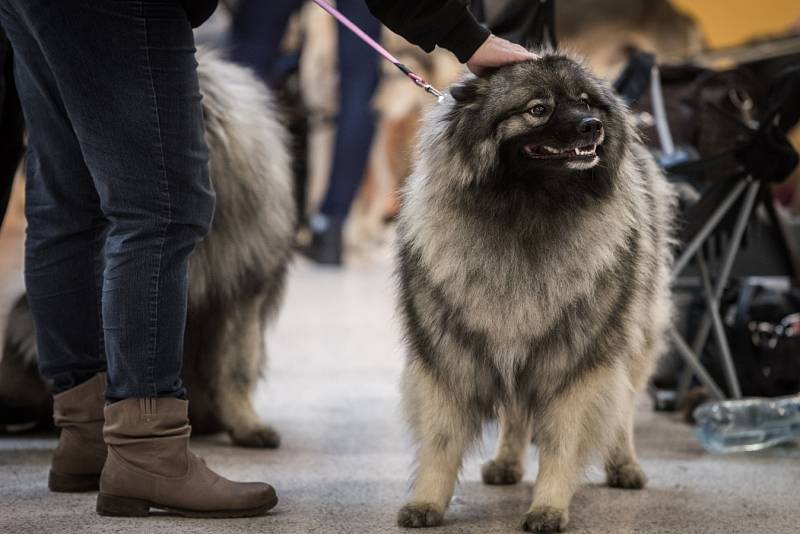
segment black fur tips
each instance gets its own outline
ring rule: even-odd
[[[521,465],[514,463],[510,463],[500,462],[496,460],[491,460],[482,465],[481,473],[483,482],[488,485],[511,485],[516,484],[521,481],[523,474],[523,469]]]
[[[535,508],[527,514],[523,523],[522,528],[525,532],[540,533],[548,533],[563,532],[566,527],[567,521],[566,512],[552,507],[543,506]]]
[[[436,505],[429,503],[409,503],[400,510],[397,522],[399,526],[409,528],[417,528],[438,526],[442,523],[443,517],[443,513]]]
[[[637,462],[631,462],[621,465],[606,465],[607,483],[608,486],[614,488],[636,490],[644,488],[647,482],[647,477]]]

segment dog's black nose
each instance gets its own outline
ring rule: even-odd
[[[583,134],[599,133],[602,130],[603,126],[602,122],[598,119],[593,117],[588,117],[581,120],[578,125],[578,133]]]

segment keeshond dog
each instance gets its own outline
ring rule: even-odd
[[[251,395],[265,365],[264,331],[267,321],[278,311],[294,240],[296,213],[286,136],[267,90],[249,71],[222,60],[212,53],[200,51],[198,72],[203,100],[211,179],[217,194],[216,209],[210,233],[194,252],[190,260],[188,317],[185,338],[183,377],[190,401],[190,420],[196,433],[226,430],[235,444],[258,447],[278,447],[280,439],[278,432],[261,421],[251,402]],[[4,376],[12,369],[30,381],[35,375],[36,352],[32,318],[24,296],[10,313],[3,360]],[[18,409],[27,403],[31,413],[41,413],[49,398],[45,383],[38,378],[38,397],[27,385],[24,399],[19,398],[20,393],[0,392]],[[13,377],[3,376],[3,382],[14,383]]]
[[[644,487],[646,479],[636,459],[632,436],[634,398],[666,344],[663,338],[670,319],[671,221],[675,194],[640,141],[623,104],[611,89],[571,58],[553,52],[535,60],[501,68],[487,78],[467,77],[450,89],[451,97],[430,111],[423,125],[415,169],[406,188],[400,217],[398,272],[401,310],[409,349],[402,390],[407,418],[419,448],[413,495],[397,516],[401,527],[428,527],[442,523],[466,449],[476,440],[485,422],[499,415],[500,435],[495,457],[483,466],[482,475],[486,484],[514,484],[523,477],[527,445],[533,441],[539,449],[539,468],[532,502],[522,527],[531,532],[559,532],[567,526],[569,505],[590,460],[604,460],[608,486],[633,489]]]

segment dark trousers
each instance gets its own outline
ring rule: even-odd
[[[23,124],[21,111],[13,78],[13,68],[12,51],[3,31],[0,26],[0,171],[0,229],[2,226],[16,171],[24,148],[23,143]]]
[[[27,233],[24,276],[36,328],[41,373],[61,392],[107,369],[109,399],[184,394],[180,376],[187,305],[187,271],[189,254],[209,229],[215,201],[209,178],[192,31],[185,12],[178,0],[58,0],[0,0],[0,20],[14,49],[15,75],[29,137],[26,192]]]
[[[340,81],[336,139],[329,185],[320,210],[326,216],[340,220],[346,217],[363,177],[375,128],[375,120],[371,107],[371,100],[379,79],[379,56],[350,31],[339,26],[337,47]],[[274,84],[278,76],[277,67],[280,56],[279,44],[291,14],[302,6],[303,0],[266,1],[262,0],[241,0],[233,25],[232,40],[232,56],[234,60],[251,68],[269,84]],[[373,38],[379,40],[381,25],[369,12],[363,0],[339,0],[336,5],[340,11]]]

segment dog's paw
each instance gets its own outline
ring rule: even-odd
[[[542,533],[546,533],[563,532],[566,527],[568,519],[566,511],[547,506],[539,506],[528,512],[522,526],[523,530],[527,532]]]
[[[399,526],[409,528],[431,527],[441,525],[443,518],[443,511],[439,509],[436,505],[429,503],[412,503],[405,504],[398,514],[397,522]]]
[[[490,485],[510,485],[518,483],[522,479],[523,473],[522,466],[515,464],[496,461],[498,460],[490,460],[483,464],[481,471],[483,483]]]
[[[280,446],[281,438],[277,430],[268,425],[265,425],[254,428],[250,428],[246,430],[230,430],[229,434],[233,443],[238,446],[257,448],[277,448]]]
[[[608,466],[606,470],[607,476],[607,484],[611,487],[625,489],[642,489],[646,484],[647,478],[638,463],[631,462],[621,465]]]

